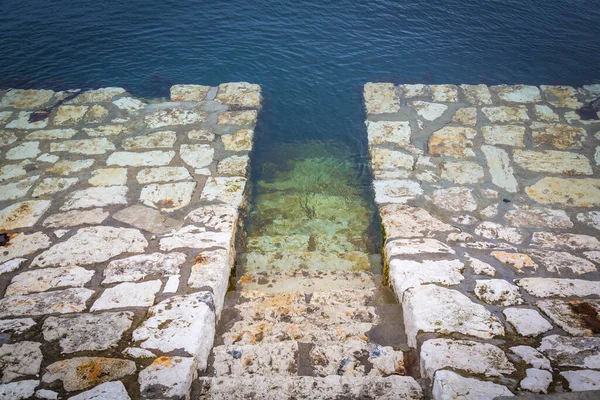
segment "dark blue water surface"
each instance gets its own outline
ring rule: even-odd
[[[583,84],[600,80],[600,3],[592,0],[535,1],[531,0],[474,1],[436,0],[307,1],[243,0],[215,1],[117,1],[83,0],[73,1],[3,0],[0,16],[0,87],[33,87],[58,88],[122,86],[137,96],[166,96],[172,83],[216,84],[228,81],[248,81],[263,85],[266,107],[261,120],[261,131],[272,139],[336,138],[352,144],[363,131],[360,88],[366,81],[380,81],[432,83],[476,83]]]

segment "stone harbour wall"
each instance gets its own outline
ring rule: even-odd
[[[81,91],[21,90],[0,91],[0,280],[0,399],[53,398],[89,399],[186,398],[198,370],[206,368],[235,255],[234,243],[240,210],[246,206],[249,159],[261,99],[260,86],[246,83],[228,83],[213,87],[194,85],[173,85],[170,101],[145,101],[133,97],[120,87]]]
[[[600,388],[600,272],[600,240],[600,119],[582,120],[576,110],[600,95],[600,84],[575,88],[567,86],[395,85],[388,83],[367,83],[364,88],[368,135],[375,194],[386,237],[384,253],[391,285],[401,303],[408,344],[415,350],[421,382],[434,399],[461,398],[491,398],[516,394],[592,390]]]

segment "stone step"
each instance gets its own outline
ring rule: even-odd
[[[246,400],[250,399],[259,400],[285,400],[289,399],[300,400],[323,400],[327,399],[364,400],[376,399],[385,400],[414,400],[423,398],[422,391],[419,385],[412,377],[393,375],[386,377],[372,376],[364,377],[328,376],[323,378],[303,376],[299,377],[270,375],[266,376],[255,375],[238,377],[200,378],[195,386],[192,398],[200,400]]]
[[[247,252],[267,253],[268,252],[294,251],[305,252],[313,251],[336,252],[341,253],[366,249],[365,239],[363,235],[351,236],[343,234],[329,234],[317,233],[309,235],[296,234],[288,235],[269,235],[251,236],[247,238],[246,246]]]
[[[369,271],[376,270],[381,266],[380,255],[376,254],[370,255],[361,251],[338,252],[334,251],[290,251],[284,249],[280,251],[264,252],[248,251],[239,255],[245,270],[253,273],[262,272],[274,273],[299,269],[307,271],[329,271],[333,270],[356,271]]]
[[[213,361],[208,373],[217,376],[241,376],[251,374],[268,375],[272,374],[287,375],[305,375],[322,376],[335,375],[358,376],[376,376],[405,373],[403,352],[390,346],[382,346],[362,340],[349,340],[342,342],[326,342],[321,344],[305,343],[292,340],[275,343],[232,345],[224,345],[213,347]]]

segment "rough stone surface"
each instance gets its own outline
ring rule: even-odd
[[[155,253],[138,255],[122,259],[111,261],[104,270],[104,277],[103,284],[108,284],[118,282],[133,282],[142,280],[148,276],[167,276],[179,274],[181,265],[185,262],[186,258],[185,254],[176,252],[167,254],[159,253]]]
[[[429,140],[429,150],[430,154],[435,155],[456,158],[474,157],[476,153],[472,150],[473,144],[472,139],[474,139],[476,135],[476,131],[471,128],[459,127],[453,127],[447,126],[433,133]]]
[[[517,125],[494,125],[490,126],[482,126],[482,132],[486,143],[490,145],[501,145],[517,147],[525,147],[524,137],[525,139],[525,127]]]
[[[195,188],[197,184],[196,182],[181,182],[177,183],[151,184],[143,187],[140,196],[141,202],[148,206],[160,209],[160,210],[170,212],[187,206],[190,202]]]
[[[514,353],[526,363],[531,366],[535,368],[549,370],[547,371],[552,371],[551,365],[549,360],[542,354],[534,348],[528,346],[524,346],[514,346],[509,349]]]
[[[380,213],[387,238],[394,238],[425,237],[433,234],[437,232],[445,232],[457,230],[455,228],[437,219],[424,209],[400,204],[390,204],[380,208]]]
[[[73,287],[82,287],[92,279],[94,272],[77,266],[69,266],[67,267],[59,267],[27,271],[15,276],[6,290],[5,297],[19,296],[32,293],[43,292],[56,288]]]
[[[542,204],[556,204],[569,207],[592,207],[600,205],[600,179],[584,178],[580,179],[568,178],[546,177],[526,188],[525,191],[530,198]]]
[[[42,378],[43,382],[51,383],[57,380],[61,381],[64,388],[68,391],[82,390],[105,382],[122,378],[135,372],[135,363],[131,361],[112,358],[92,357],[77,357],[66,360],[56,362],[48,366],[45,373]]]
[[[576,300],[572,301],[554,300],[542,300],[535,303],[554,323],[571,335],[576,336],[589,336],[598,332],[598,327],[595,326],[595,316],[600,308],[600,302],[597,300]]]
[[[112,382],[106,382],[99,385],[87,391],[81,393],[75,396],[69,398],[69,400],[131,400],[124,385],[119,381],[114,381]]]
[[[574,367],[596,369],[600,368],[600,352],[599,348],[600,342],[600,338],[596,337],[580,337],[576,338],[565,336],[555,335],[551,335],[543,338],[538,349],[554,364],[565,367]]]
[[[554,173],[570,175],[593,175],[592,167],[590,162],[585,156],[575,153],[560,151],[549,150],[543,151],[515,150],[514,155],[514,161],[523,168],[533,171]]]
[[[192,382],[195,377],[195,362],[193,358],[183,357],[159,357],[149,366],[140,372],[139,377],[140,389],[141,393],[144,398],[184,398],[188,396]]]
[[[535,337],[552,329],[554,327],[550,323],[539,314],[536,310],[523,308],[505,308],[503,313],[507,321],[517,332],[520,336],[531,336]]]
[[[171,218],[157,210],[140,205],[134,205],[120,211],[113,215],[115,219],[122,222],[144,230],[155,234],[159,234],[181,228],[183,225],[183,221]]]
[[[141,283],[122,283],[116,286],[106,289],[102,294],[99,299],[95,301],[90,310],[93,311],[119,308],[134,307],[147,307],[153,305],[155,295],[160,289],[163,283],[159,280],[155,280]]]
[[[437,400],[448,399],[471,399],[492,400],[499,396],[513,396],[512,392],[506,387],[492,382],[482,381],[477,379],[464,377],[451,371],[444,370],[436,372],[432,392],[433,399]]]
[[[15,316],[27,316],[42,315],[56,313],[60,314],[83,311],[86,307],[86,302],[92,295],[94,291],[83,288],[78,288],[76,289],[70,289],[40,293],[24,296],[16,296],[5,298],[0,300],[0,317]]]
[[[42,353],[40,349],[41,343],[28,341],[24,341],[14,344],[5,344],[0,347],[0,365],[1,383],[7,383],[17,379],[36,375],[39,373],[42,361]]]
[[[565,371],[560,373],[561,376],[567,380],[570,389],[575,392],[584,391],[589,391],[596,390],[600,389],[600,371],[580,370],[575,371]]]
[[[552,382],[552,374],[548,371],[546,371],[534,368],[530,368],[526,370],[526,378],[520,382],[520,388],[530,391],[534,393],[548,393],[548,388]]]
[[[24,380],[20,381],[4,384],[0,384],[0,396],[8,400],[21,400],[30,399],[34,395],[35,389],[39,384],[39,380]]]
[[[504,150],[497,147],[484,145],[486,146],[480,146],[486,158],[492,182],[499,187],[513,193],[517,191],[518,187],[518,184],[514,175],[514,171],[509,161],[508,153]]]
[[[112,186],[108,187],[95,187],[73,192],[69,195],[61,209],[63,211],[86,208],[99,207],[118,204],[127,204],[127,198],[126,198],[128,189],[127,186]]]
[[[425,261],[421,262],[406,260],[399,260],[395,259],[390,262],[390,280],[397,295],[402,301],[404,292],[408,289],[427,283],[436,283],[446,285],[458,285],[464,278],[460,272],[464,269],[464,265],[458,260]]]
[[[37,222],[50,206],[52,202],[45,200],[40,200],[38,201],[25,201],[12,204],[7,207],[0,210],[0,230],[2,231],[13,230],[19,228],[24,228],[33,226]]]
[[[540,278],[523,278],[518,281],[518,285],[524,288],[530,294],[534,296],[543,298],[550,297],[567,297],[572,296],[583,297],[593,295],[600,296],[600,282],[577,279]]]
[[[100,208],[93,209],[80,211],[78,210],[69,211],[64,213],[54,214],[45,219],[43,223],[44,226],[50,228],[60,228],[84,225],[93,225],[100,224],[108,218],[109,213]]]
[[[463,161],[461,162],[448,162],[443,164],[441,177],[457,184],[471,184],[483,181],[484,177],[484,170],[478,163],[467,161]]]
[[[502,279],[491,279],[489,280],[477,280],[475,284],[475,293],[479,299],[489,304],[504,306],[514,305],[524,303],[519,292],[519,288]]]
[[[364,95],[367,113],[372,114],[390,113],[398,111],[400,107],[399,99],[393,84],[383,83],[367,83],[364,88]]]

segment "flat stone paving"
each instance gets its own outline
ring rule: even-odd
[[[436,399],[491,399],[497,396],[594,390],[600,388],[600,275],[598,268],[600,260],[600,120],[582,120],[576,110],[600,95],[600,84],[575,88],[567,86],[395,85],[388,83],[367,83],[364,88],[368,136],[376,200],[386,235],[385,256],[391,284],[402,306],[408,344],[418,353],[417,363],[425,393]]]
[[[206,368],[235,255],[234,242],[240,210],[246,206],[249,157],[261,99],[260,86],[246,83],[229,83],[218,86],[173,85],[170,101],[136,99],[119,87],[85,91],[13,90],[0,91],[0,241],[0,387],[0,399],[57,398],[86,399],[185,398],[198,371]]]

